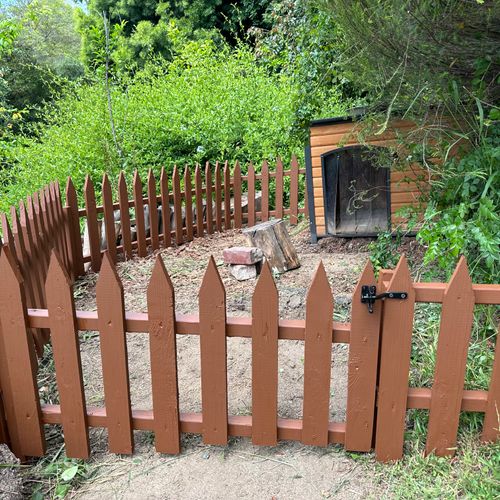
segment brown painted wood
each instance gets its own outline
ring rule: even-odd
[[[57,199],[56,186],[54,182],[49,183],[50,204],[53,214],[54,227],[56,236],[57,245],[56,247],[58,251],[62,261],[67,269],[67,264],[66,251],[64,239],[64,233],[63,229],[64,225],[61,215],[59,212],[60,206],[59,200]]]
[[[51,249],[56,247],[56,241],[55,232],[56,234],[55,224],[53,220],[51,206],[50,196],[49,189],[46,185],[43,190],[40,191],[40,197],[42,201],[42,207],[46,221],[47,235],[49,243]]]
[[[147,254],[146,231],[145,226],[144,205],[143,194],[143,186],[137,169],[134,173],[133,184],[133,189],[135,213],[135,219],[138,248],[138,257],[145,257]]]
[[[78,212],[78,200],[75,188],[73,183],[71,177],[68,177],[66,187],[66,205],[69,210],[68,224],[70,225],[71,231],[72,264],[74,277],[83,276],[85,272],[83,260],[83,249],[81,237],[80,222]]]
[[[328,442],[328,433],[332,344],[333,299],[331,290],[325,270],[322,262],[320,262],[307,294],[306,305],[306,314],[304,360],[304,389],[302,443],[317,446],[326,446]]]
[[[426,453],[434,453],[439,456],[453,456],[456,448],[456,442],[465,375],[468,349],[470,339],[474,309],[474,294],[472,288],[472,284],[465,259],[462,256],[446,289],[443,301],[439,335],[437,348],[435,369],[426,446]]]
[[[181,245],[183,242],[183,226],[182,205],[182,201],[180,187],[180,177],[178,169],[175,164],[172,177],[173,190],[174,208],[175,229],[176,239],[176,245]]]
[[[60,231],[63,249],[62,259],[65,265],[67,271],[69,274],[71,269],[70,254],[71,254],[70,241],[68,231],[68,222],[66,218],[66,214],[64,210],[61,193],[60,185],[57,180],[54,184],[54,189],[56,209],[58,215],[59,225],[59,231]]]
[[[86,408],[78,333],[72,287],[70,279],[56,253],[53,251],[46,284],[47,308],[49,313],[52,345],[57,383],[62,415],[62,423],[66,448],[66,457],[87,459],[90,453],[88,431],[86,419]]]
[[[42,285],[44,285],[48,267],[47,262],[48,250],[46,244],[45,236],[40,226],[40,220],[38,210],[34,204],[38,203],[38,194],[36,193],[33,195],[28,195],[26,204],[29,222],[35,243],[35,248],[37,259],[38,259],[42,275]],[[43,287],[43,297],[45,298],[44,286]],[[35,203],[35,198],[37,202]]]
[[[180,452],[180,433],[176,346],[175,305],[174,291],[172,283],[165,268],[162,258],[158,254],[147,292],[152,390],[156,450],[161,453],[176,454]]]
[[[375,303],[373,314],[370,314],[366,305],[360,302],[361,290],[362,285],[374,285],[376,281],[371,263],[368,261],[353,294],[351,318],[351,329],[348,368],[348,390],[346,416],[346,439],[345,444],[346,450],[355,451],[369,451],[372,447],[372,442],[375,413],[375,401],[377,378],[379,343],[382,303]]]
[[[10,254],[17,264],[18,260],[15,245],[14,237],[9,223],[6,214],[2,212],[0,215],[3,237],[3,246],[8,246]]]
[[[108,429],[109,450],[114,453],[129,454],[133,453],[133,441],[129,378],[124,307],[123,288],[115,269],[105,251],[102,266],[96,288],[96,295],[102,364],[103,379]]]
[[[133,255],[131,232],[131,225],[129,208],[128,197],[128,190],[124,173],[122,170],[119,175],[118,186],[119,208],[120,212],[121,230],[124,254],[126,259],[131,259]]]
[[[213,208],[212,210],[213,202],[212,196],[213,190],[212,175],[211,170],[210,163],[206,161],[205,172],[205,186],[206,196],[205,194],[206,202],[206,210],[207,232],[209,234],[213,234]]]
[[[45,452],[45,441],[36,376],[37,369],[35,352],[31,336],[28,329],[26,310],[26,301],[22,283],[22,277],[18,270],[17,265],[7,246],[4,246],[0,256],[0,276],[2,276],[2,284],[0,290],[0,378],[10,436],[14,453],[19,456],[43,456]]]
[[[99,272],[101,264],[100,235],[98,227],[94,187],[92,181],[87,174],[84,186],[84,193],[85,205],[87,213],[87,224],[89,237],[92,268],[95,272]]]
[[[276,164],[275,189],[275,217],[282,219],[284,214],[283,209],[283,192],[284,188],[283,181],[283,165],[282,160],[278,156]]]
[[[261,211],[261,215],[260,219],[264,222],[269,220],[269,166],[267,161],[264,161],[262,165],[261,174],[261,190],[262,196]]]
[[[205,444],[220,445],[226,445],[228,436],[227,395],[227,368],[226,345],[226,307],[225,290],[213,257],[211,257],[203,279],[199,294],[200,334],[201,380],[203,422],[203,440]]]
[[[185,215],[186,235],[187,241],[193,241],[193,217],[192,194],[192,188],[190,171],[188,165],[186,165],[184,173],[184,182],[185,204]]]
[[[201,172],[199,164],[196,164],[195,173],[195,185],[196,207],[196,237],[202,237],[204,233],[204,225],[203,214],[204,210],[203,201],[203,189]]]
[[[485,414],[481,439],[484,442],[497,442],[500,438],[500,326],[497,332],[497,336],[494,361],[487,398],[487,406],[485,410]]]
[[[102,196],[104,212],[104,217],[103,221],[105,229],[107,244],[108,255],[115,264],[117,260],[116,235],[114,216],[113,201],[111,185],[106,172],[103,176],[102,185]]]
[[[230,170],[228,161],[226,161],[224,165],[223,173],[224,179],[224,226],[225,230],[231,230],[231,181]]]
[[[238,161],[236,161],[233,173],[233,187],[234,209],[234,228],[242,228],[242,188],[241,169],[240,165]]]
[[[278,329],[279,313],[278,294],[269,265],[265,261],[253,295],[252,304],[252,441],[254,445],[273,446],[277,444],[277,416],[278,410],[277,406],[278,392]]]
[[[383,310],[380,357],[378,402],[377,407],[376,442],[375,446],[376,460],[384,462],[400,459],[402,455],[408,392],[409,371],[415,295],[406,258],[402,256],[396,268],[388,288],[388,292],[408,292],[408,298],[404,300],[391,299],[385,301]]]
[[[156,193],[156,181],[152,169],[150,169],[148,173],[147,184],[148,195],[149,215],[151,246],[152,250],[154,251],[159,249],[159,226],[158,209]]]
[[[170,195],[169,190],[168,177],[166,171],[163,166],[161,170],[160,181],[160,186],[162,209],[163,242],[163,247],[167,248],[171,246],[171,224]]]
[[[293,155],[291,160],[290,181],[290,224],[295,226],[298,222],[298,189],[299,167],[297,159],[295,155]]]
[[[248,168],[248,226],[254,226],[256,222],[255,207],[255,170],[253,165],[250,161]]]
[[[215,226],[217,231],[220,232],[222,231],[222,197],[221,174],[219,162],[216,162],[215,169],[215,216],[216,222]]]

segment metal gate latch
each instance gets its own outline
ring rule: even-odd
[[[361,289],[361,303],[366,303],[368,308],[369,313],[373,313],[373,305],[377,299],[407,299],[409,293],[405,292],[386,292],[376,295],[376,286],[363,285]]]

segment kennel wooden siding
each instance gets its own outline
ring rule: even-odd
[[[383,147],[394,143],[398,134],[405,134],[412,130],[414,126],[413,122],[402,120],[390,122],[388,128],[383,134],[366,137],[361,137],[361,124],[350,118],[335,118],[313,121],[310,127],[309,145],[305,150],[309,200],[309,213],[313,239],[328,235],[325,211],[325,196],[323,172],[323,157],[336,149],[364,144]],[[388,185],[390,200],[389,223],[396,224],[405,220],[395,215],[398,210],[405,207],[414,207],[421,210],[424,206],[420,201],[421,194],[428,189],[428,173],[417,167],[405,171],[390,171]]]
[[[122,285],[107,251],[104,255],[96,289],[97,311],[75,311],[71,280],[55,250],[52,254],[45,289],[47,309],[28,309],[22,277],[7,245],[0,254],[0,271],[3,281],[0,291],[0,381],[2,401],[0,408],[0,439],[9,444],[18,457],[45,455],[45,425],[62,425],[67,457],[89,458],[89,427],[105,427],[108,431],[108,446],[110,453],[131,454],[134,449],[133,430],[154,431],[156,451],[171,454],[180,453],[180,433],[201,433],[206,444],[226,445],[230,436],[248,437],[257,445],[276,445],[279,440],[296,440],[308,445],[325,446],[331,443],[343,444],[348,451],[369,451],[374,444],[377,461],[401,459],[403,452],[406,410],[416,408],[430,410],[426,451],[445,457],[455,453],[459,416],[462,411],[485,413],[482,440],[499,440],[498,408],[500,404],[500,342],[497,338],[496,353],[489,391],[464,390],[467,349],[475,304],[500,304],[500,285],[472,285],[465,261],[462,257],[449,283],[412,283],[404,256],[394,271],[382,271],[377,286],[379,291],[407,291],[408,299],[376,302],[373,313],[359,300],[362,284],[376,282],[370,262],[366,266],[353,295],[351,323],[333,322],[333,295],[322,263],[318,267],[307,293],[306,320],[279,319],[279,299],[270,269],[265,265],[254,292],[251,317],[226,317],[226,293],[214,261],[211,257],[199,292],[199,315],[180,315],[175,312],[175,292],[162,260],[158,255],[148,287],[146,314],[125,310]],[[443,303],[434,382],[431,388],[408,388],[413,312],[416,301]],[[304,341],[303,418],[293,419],[277,415],[278,339]],[[252,415],[228,415],[227,368],[227,343],[233,337],[244,337],[252,340]],[[176,361],[176,334],[200,336],[202,413],[180,413]],[[130,400],[127,335],[149,334],[153,408],[132,408]],[[99,331],[106,407],[87,407],[85,399],[78,331]],[[30,329],[50,330],[60,404],[41,404],[38,390],[36,357]],[[344,422],[329,421],[330,388],[332,343],[349,343],[347,410]]]

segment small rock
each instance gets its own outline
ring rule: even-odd
[[[224,261],[228,264],[251,265],[261,261],[263,257],[263,253],[262,250],[256,247],[233,247],[224,249],[223,254]]]
[[[256,278],[257,274],[256,265],[242,265],[236,264],[234,265],[230,265],[230,271],[231,275],[237,279],[238,281],[242,281],[250,279]]]
[[[340,306],[348,306],[350,305],[352,301],[352,297],[347,295],[337,295],[339,296],[335,297],[335,303]]]
[[[207,459],[210,457],[210,453],[209,451],[205,451],[202,455],[202,458],[206,460]]]
[[[297,294],[295,294],[291,296],[288,301],[288,306],[292,309],[298,308],[302,306],[303,302],[303,300],[301,296]]]

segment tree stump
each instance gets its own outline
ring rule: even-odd
[[[249,245],[260,248],[263,252],[266,259],[274,272],[281,273],[300,267],[300,261],[291,241],[284,221],[280,219],[276,219],[261,223],[252,227],[244,229],[243,232]]]

